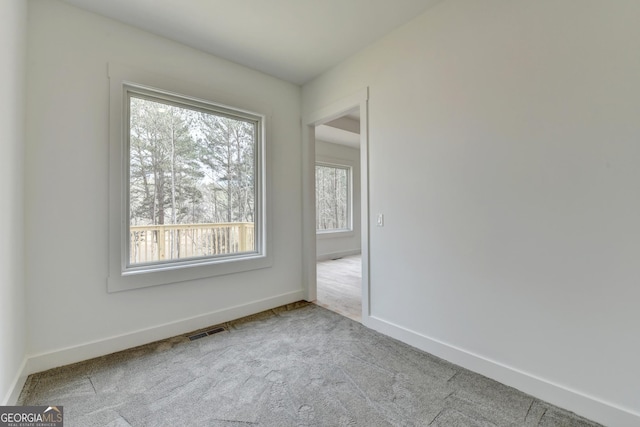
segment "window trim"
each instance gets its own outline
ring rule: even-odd
[[[108,74],[110,83],[109,164],[109,271],[107,282],[107,292],[114,292],[166,284],[176,283],[264,268],[272,266],[271,245],[267,197],[270,179],[267,165],[267,115],[241,108],[231,107],[225,103],[208,101],[212,99],[227,99],[209,88],[144,71],[109,63]],[[129,134],[128,91],[150,93],[159,98],[166,97],[197,108],[204,107],[208,110],[227,112],[237,117],[247,117],[259,119],[258,134],[255,159],[256,165],[256,252],[246,253],[231,256],[208,258],[197,258],[157,264],[128,267],[128,204],[129,162],[128,154]]]
[[[354,167],[353,162],[345,159],[336,159],[317,156],[314,166],[314,175],[317,166],[321,166],[345,169],[347,170],[347,220],[348,224],[347,228],[342,229],[320,230],[316,229],[316,238],[325,239],[323,238],[346,237],[354,236],[353,213],[353,171]],[[315,196],[317,199],[317,188],[315,188]],[[316,212],[316,221],[317,219],[317,210]]]
[[[249,259],[262,254],[264,242],[262,214],[262,196],[260,190],[262,183],[262,169],[260,160],[263,150],[262,144],[264,116],[239,110],[233,110],[224,106],[136,84],[125,82],[123,86],[123,156],[124,174],[126,178],[123,182],[122,190],[125,199],[121,214],[125,219],[121,238],[123,243],[122,258],[122,274],[125,275],[177,268],[187,268],[197,265],[228,261],[236,258],[241,259]],[[256,143],[254,159],[255,177],[255,217],[254,226],[256,231],[255,236],[255,251],[238,254],[228,254],[217,256],[204,257],[131,265],[130,260],[130,188],[130,138],[131,134],[130,119],[130,101],[132,97],[154,101],[164,101],[172,105],[179,107],[185,106],[202,112],[213,113],[235,119],[242,119],[256,123]]]

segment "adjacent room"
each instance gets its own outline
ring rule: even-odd
[[[0,4],[0,91],[3,95],[0,220],[4,225],[0,254],[0,405],[16,405],[24,388],[34,403],[65,396],[69,417],[83,405],[87,412],[68,425],[158,425],[155,414],[179,400],[199,423],[285,425],[489,425],[640,426],[640,309],[640,183],[640,2],[633,0],[319,0],[188,0],[3,0]],[[195,411],[203,401],[215,408],[209,413]]]
[[[316,303],[321,306],[357,321],[361,321],[362,305],[361,207],[360,132],[360,112],[358,107],[342,116],[315,127],[315,185],[316,225],[317,293]]]

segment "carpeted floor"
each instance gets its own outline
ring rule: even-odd
[[[356,322],[312,304],[298,303],[222,325],[227,330],[194,341],[178,337],[30,376],[20,398],[22,405],[64,405],[65,426],[278,426],[570,426],[594,426],[598,425],[518,391],[456,366],[370,330]]]

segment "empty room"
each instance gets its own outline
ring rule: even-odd
[[[640,426],[640,261],[640,2],[633,0],[187,0],[1,0],[0,5],[0,91],[3,95],[0,220],[0,406],[63,407],[66,425],[154,426],[159,425],[407,425]],[[324,304],[322,279],[357,277],[355,313]],[[319,263],[352,259],[351,269],[324,274]],[[334,133],[347,130],[351,142],[341,141]]]

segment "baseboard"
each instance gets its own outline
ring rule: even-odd
[[[324,261],[349,256],[362,254],[360,249],[355,249],[353,250],[343,251],[331,253],[317,255],[316,260],[319,261]]]
[[[0,402],[0,406],[11,406],[16,405],[17,402],[28,376],[26,369],[27,363],[27,358],[25,358],[21,364],[9,390],[7,394],[4,398],[2,402]]]
[[[416,332],[373,316],[364,319],[364,324],[368,327],[438,357],[522,391],[544,401],[569,410],[584,417],[611,427],[625,427],[640,426],[640,414],[617,405],[527,373]]]
[[[302,300],[304,296],[304,291],[300,290],[236,306],[218,310],[205,314],[119,335],[45,353],[29,356],[24,370],[27,374],[31,374],[113,353],[203,328],[244,317],[287,304]]]

